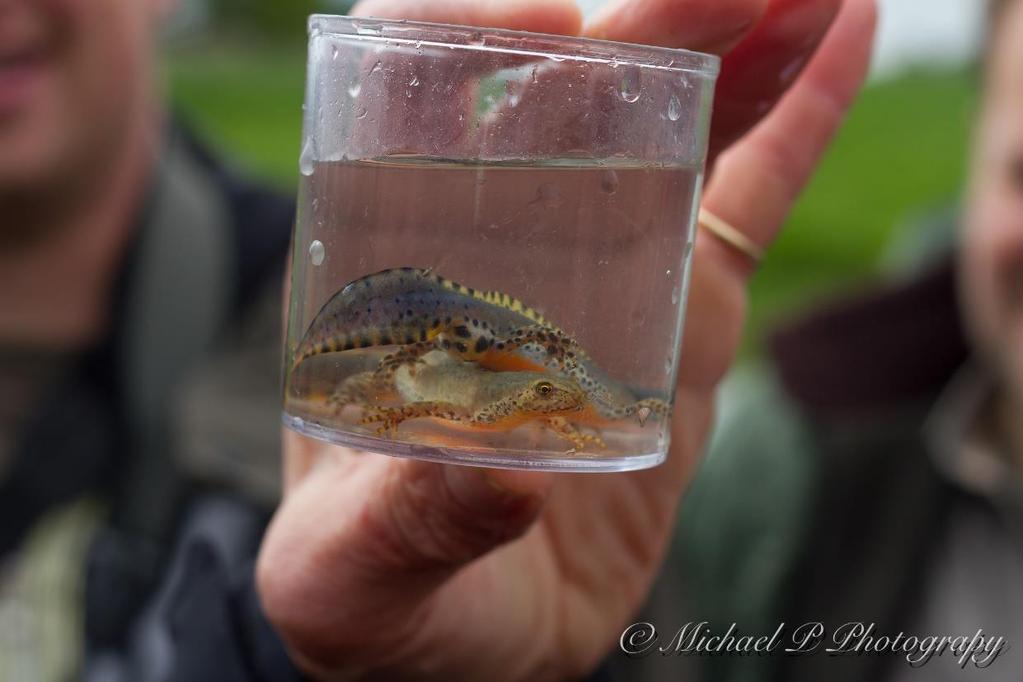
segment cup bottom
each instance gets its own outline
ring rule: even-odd
[[[666,458],[666,451],[615,457],[605,457],[575,453],[557,457],[551,456],[537,456],[537,453],[517,450],[475,447],[471,449],[416,444],[332,429],[308,420],[282,412],[282,422],[286,427],[304,435],[334,444],[356,448],[379,454],[444,463],[506,469],[560,471],[582,473],[622,472],[650,468],[661,464]]]

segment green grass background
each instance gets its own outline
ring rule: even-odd
[[[811,184],[795,208],[783,234],[753,281],[751,315],[745,341],[746,354],[755,353],[762,335],[778,318],[829,294],[868,281],[888,243],[912,223],[911,217],[955,203],[958,196],[966,157],[975,86],[968,72],[916,72],[866,87]],[[303,46],[263,48],[177,49],[169,54],[168,83],[173,102],[205,137],[257,175],[287,190],[296,186],[305,55]]]

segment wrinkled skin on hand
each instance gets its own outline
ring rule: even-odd
[[[563,474],[479,469],[376,456],[324,445],[290,432],[285,432],[285,498],[262,545],[257,577],[264,608],[298,664],[317,678],[557,679],[585,674],[601,661],[641,603],[659,567],[674,521],[677,503],[694,470],[710,427],[715,388],[733,361],[744,319],[750,262],[706,233],[698,235],[668,462],[656,469],[623,474]],[[436,0],[369,0],[356,7],[361,14],[569,34],[708,51],[724,55],[712,125],[711,172],[702,203],[764,246],[772,241],[859,88],[868,66],[875,17],[874,0],[616,0],[583,27],[577,8],[563,0]]]

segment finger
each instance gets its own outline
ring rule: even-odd
[[[586,25],[583,32],[589,37],[633,43],[684,48],[718,54],[722,54],[730,49],[757,23],[767,4],[767,0],[715,0],[711,2],[704,0],[615,0],[605,5]]]
[[[581,11],[573,0],[435,0],[429,3],[418,0],[365,0],[356,4],[352,11],[352,15],[448,23],[464,25],[569,35],[578,35],[582,20]]]
[[[268,616],[291,647],[303,659],[328,668],[386,656],[409,634],[394,623],[415,625],[425,603],[436,588],[473,559],[522,534],[538,516],[553,477],[547,473],[491,470],[377,456],[356,467],[321,465],[314,468],[283,502],[263,542],[257,569],[260,593]],[[346,595],[338,609],[337,595]]]
[[[718,153],[730,145],[766,115],[796,79],[828,30],[839,9],[842,0],[771,0],[759,23],[735,48],[724,57],[716,89],[708,157],[712,162]]]
[[[665,107],[667,98],[655,105],[653,101],[668,86],[668,77],[651,68],[644,74],[598,64],[545,64],[534,70],[532,76],[510,92],[505,105],[494,110],[486,120],[484,134],[480,137],[488,154],[506,156],[517,153],[529,155],[568,153],[584,149],[595,159],[635,154],[637,130],[654,147],[669,149],[672,141],[652,140],[648,131],[670,131],[670,127],[663,125],[664,116],[652,106]],[[583,29],[586,37],[663,47],[684,47],[721,54],[736,44],[757,22],[769,0],[616,0],[603,8]],[[625,73],[634,73],[637,96],[645,97],[642,104],[635,107],[636,99],[623,97],[622,86]],[[585,113],[573,106],[563,106],[566,94],[580,93],[588,99]],[[688,87],[703,80],[702,76],[680,73],[673,75]],[[626,49],[616,55],[625,65],[634,58]]]
[[[874,0],[848,0],[807,70],[768,118],[719,160],[705,194],[704,204],[736,224],[751,225],[757,237],[773,236],[800,188],[804,185],[866,73],[875,18]],[[660,468],[630,474],[651,499],[661,499],[664,509],[673,510],[679,493],[696,469],[694,458],[699,455],[711,422],[711,394],[732,361],[740,338],[745,298],[744,281],[729,268],[715,267],[722,257],[746,274],[749,263],[716,240],[701,234],[697,240],[675,409],[671,453]],[[782,163],[764,164],[764,155],[779,149],[791,149],[792,158]]]
[[[766,245],[775,237],[794,201],[808,180],[861,86],[869,65],[876,14],[875,0],[846,0],[838,18],[804,73],[771,114],[746,136],[723,154],[716,165],[704,195],[703,205],[761,245]],[[749,263],[731,248],[702,234],[697,242],[697,258],[701,250],[711,250],[724,257],[744,274],[749,273]]]
[[[813,53],[837,12],[841,0],[720,0],[711,4],[700,0],[616,0],[584,27],[586,35],[614,40],[690,49],[725,55],[717,84],[708,159],[709,168],[718,153],[745,133],[766,114],[799,74],[801,68]]]

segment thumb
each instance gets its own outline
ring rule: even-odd
[[[418,573],[440,571],[440,578],[499,545],[520,536],[538,516],[551,479],[550,475],[404,460],[388,467],[379,488],[379,496],[368,503],[359,528],[353,529],[357,538],[364,543],[363,548],[373,559],[373,573],[394,571]]]
[[[337,458],[333,449],[292,489],[276,514],[262,546],[256,572],[263,608],[297,659],[313,670],[357,669],[359,665],[389,657],[422,625],[434,592],[465,564],[524,533],[540,513],[553,477],[547,473],[481,469],[354,453]]]

